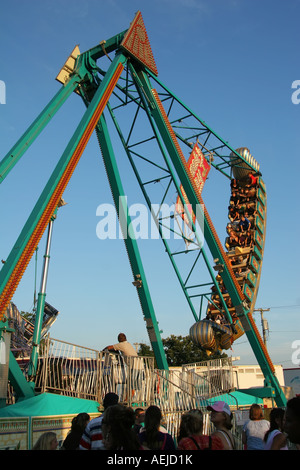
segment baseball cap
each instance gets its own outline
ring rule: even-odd
[[[228,414],[229,416],[231,415],[231,411],[229,406],[226,402],[220,401],[218,401],[213,404],[208,406],[207,405],[207,410],[209,411],[224,412]]]

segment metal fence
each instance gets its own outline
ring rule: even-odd
[[[193,384],[196,376],[204,379],[203,384],[204,388],[199,388],[197,392],[205,396],[213,397],[220,394],[220,390],[223,393],[229,392],[234,389],[234,384],[232,362],[232,357],[223,358],[197,363],[186,364],[182,366],[182,372],[191,377],[189,379]]]
[[[180,423],[182,412],[197,408],[202,410],[204,415],[204,433],[211,433],[211,427],[207,410],[207,400],[216,397],[232,390],[232,366],[230,358],[204,363],[187,364],[175,370],[159,370],[154,368],[154,357],[131,357],[125,358],[121,355],[108,352],[102,352],[47,337],[40,352],[36,376],[35,388],[38,393],[48,392],[97,401],[101,408],[105,394],[112,391],[119,395],[119,401],[133,407],[139,406],[145,408],[154,404],[161,408],[166,429],[176,438]],[[230,405],[233,411],[237,408],[232,399]],[[26,366],[23,373],[26,375]]]

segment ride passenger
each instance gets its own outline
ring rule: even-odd
[[[243,214],[239,223],[239,225],[241,232],[245,232],[249,230],[251,227],[251,222],[246,218],[244,214]]]
[[[239,204],[240,200],[240,199],[236,192],[233,192],[231,197],[230,200],[230,205],[237,206]]]

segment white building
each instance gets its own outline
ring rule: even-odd
[[[244,389],[256,387],[264,387],[264,376],[259,365],[237,365],[233,364],[233,381],[235,389]],[[286,386],[284,376],[283,369],[281,365],[274,365],[275,369],[275,373],[281,387],[282,386]]]

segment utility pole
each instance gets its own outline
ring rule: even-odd
[[[261,322],[263,334],[263,340],[265,347],[267,343],[267,341],[266,332],[269,331],[268,323],[266,319],[265,318],[264,320],[263,313],[266,312],[270,311],[270,308],[266,309],[258,308],[260,309],[254,309],[254,312],[260,312],[261,318]]]

